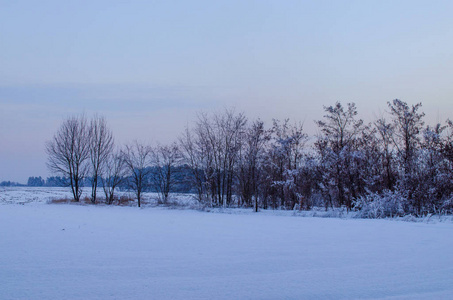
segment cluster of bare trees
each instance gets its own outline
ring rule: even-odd
[[[200,114],[193,130],[186,129],[185,133],[180,140],[181,147],[184,160],[190,167],[193,172],[193,184],[196,188],[199,200],[211,206],[227,206],[232,204],[234,191],[233,187],[236,180],[236,173],[238,161],[240,160],[240,152],[242,144],[242,136],[246,129],[246,117],[242,114],[235,114],[234,111],[226,111],[225,113],[214,115],[210,117],[206,114]]]
[[[187,129],[180,140],[183,158],[193,172],[192,180],[200,201],[208,206],[235,205],[259,208],[308,209],[314,206],[335,207],[344,207],[348,210],[355,209],[366,209],[374,199],[384,207],[375,208],[394,215],[408,213],[421,214],[451,211],[453,191],[453,122],[447,121],[445,125],[425,126],[420,104],[411,105],[396,99],[388,103],[388,114],[372,123],[366,124],[359,118],[355,104],[349,103],[345,106],[338,102],[332,106],[324,107],[325,116],[317,122],[319,134],[311,139],[304,133],[302,124],[293,124],[286,120],[282,121],[274,120],[272,127],[266,129],[262,121],[249,122],[244,115],[229,111],[216,115],[201,114],[191,129]],[[394,202],[386,204],[388,198]],[[399,199],[397,204],[393,199]]]
[[[175,181],[173,172],[176,165],[180,164],[180,153],[177,145],[165,146],[160,145],[153,147],[143,144],[137,141],[120,148],[115,148],[113,135],[104,117],[94,116],[90,121],[84,115],[71,117],[64,120],[53,139],[47,142],[46,149],[48,156],[48,166],[50,170],[66,179],[66,183],[70,187],[75,201],[81,201],[83,183],[88,179],[91,185],[91,202],[96,204],[97,190],[101,185],[105,195],[106,204],[112,204],[115,198],[115,189],[125,184],[135,193],[139,208],[141,205],[142,193],[152,187],[160,193],[162,202],[166,204],[172,185]]]
[[[51,171],[66,178],[71,189],[75,201],[80,201],[82,193],[82,183],[86,177],[90,178],[92,188],[91,197],[91,201],[95,204],[97,195],[97,189],[100,179],[103,182],[106,189],[106,195],[109,188],[108,180],[103,180],[101,176],[109,172],[113,162],[114,139],[112,133],[107,126],[106,120],[102,117],[96,116],[89,120],[83,115],[68,118],[62,124],[52,140],[48,141],[46,145],[46,151],[48,155],[48,166]],[[123,174],[119,174],[121,178]]]
[[[420,104],[411,105],[396,99],[388,103],[389,110],[386,116],[366,125],[359,117],[355,104],[349,103],[345,106],[338,102],[332,106],[324,107],[325,116],[316,122],[320,133],[310,139],[303,130],[302,124],[274,120],[271,127],[267,129],[261,120],[250,121],[244,114],[229,110],[215,114],[201,113],[191,127],[186,128],[178,141],[170,145],[160,145],[153,147],[136,142],[125,146],[120,150],[115,150],[112,134],[102,117],[94,117],[89,123],[84,116],[67,119],[47,146],[50,169],[68,179],[76,201],[80,199],[82,177],[90,176],[92,184],[91,201],[96,202],[96,188],[101,181],[107,202],[112,204],[115,187],[125,181],[134,192],[140,207],[143,192],[151,187],[158,192],[161,203],[167,203],[176,179],[174,170],[183,165],[191,171],[187,179],[202,206],[236,206],[260,208],[291,209],[309,209],[314,206],[341,207],[366,211],[372,207],[386,214],[402,214],[407,213],[424,214],[451,210],[453,193],[453,122],[447,121],[445,125],[425,126]]]
[[[319,188],[327,205],[345,206],[349,209],[373,207],[383,215],[389,215],[438,213],[442,211],[451,211],[451,201],[453,194],[452,162],[449,158],[453,132],[450,120],[445,125],[425,126],[420,103],[411,106],[400,100],[396,99],[388,103],[389,112],[387,116],[388,120],[384,117],[370,124],[366,124],[356,117],[357,113],[355,106],[349,103],[346,109],[339,103],[332,107],[325,107],[326,113],[323,120],[318,122],[321,134],[315,143],[316,153],[318,154],[321,184]],[[375,206],[378,201],[380,206]]]

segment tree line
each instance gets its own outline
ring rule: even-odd
[[[47,141],[48,167],[52,172],[67,179],[75,201],[79,201],[81,196],[81,182],[88,177],[91,183],[91,202],[96,203],[96,189],[102,186],[106,202],[112,204],[117,186],[123,184],[133,191],[140,207],[143,192],[152,188],[157,191],[162,202],[166,203],[176,184],[183,181],[189,185],[201,205],[212,207],[252,207],[257,211],[261,209],[302,209],[343,207],[347,210],[358,210],[366,217],[398,216],[408,214],[451,213],[453,206],[453,122],[448,120],[443,124],[425,126],[421,103],[410,105],[403,101],[396,99],[387,103],[388,111],[386,115],[370,123],[366,123],[358,117],[356,105],[352,103],[325,106],[323,119],[315,121],[320,133],[310,138],[304,131],[302,123],[292,123],[288,120],[274,120],[268,128],[261,120],[251,120],[243,113],[238,113],[233,109],[211,114],[200,113],[193,124],[187,127],[177,140],[167,145],[151,146],[137,141],[120,147],[115,145],[112,133],[103,117],[96,116],[89,120],[84,115],[71,117],[65,120],[51,141]],[[183,177],[178,171],[183,167],[185,172]]]

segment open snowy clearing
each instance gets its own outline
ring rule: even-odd
[[[439,222],[433,224],[376,220],[309,218],[260,214],[227,214],[207,213],[190,210],[171,210],[159,208],[149,208],[42,204],[10,204],[0,205],[0,299],[352,299],[356,298],[383,299],[451,299],[453,292],[453,223]]]

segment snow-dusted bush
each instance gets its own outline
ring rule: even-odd
[[[435,212],[441,215],[450,214],[450,215],[453,214],[453,197],[450,197],[450,198],[444,201],[440,207],[438,211]]]
[[[396,192],[389,191],[385,191],[381,194],[377,193],[373,193],[367,194],[359,198],[354,201],[354,207],[358,212],[358,217],[365,218],[382,218],[403,216],[405,213],[404,207],[406,200],[402,195]]]

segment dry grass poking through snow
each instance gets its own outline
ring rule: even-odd
[[[51,199],[46,202],[49,204],[71,204],[88,205],[92,205],[91,199],[88,197],[84,197],[79,201],[78,202],[71,198],[65,197],[66,198],[61,198]],[[119,197],[115,197],[113,203],[110,205],[115,206],[133,206],[137,205],[137,203],[135,199],[129,196],[124,195]],[[98,205],[108,205],[104,197],[97,197],[95,204]],[[145,204],[149,204],[148,202],[145,201]]]

